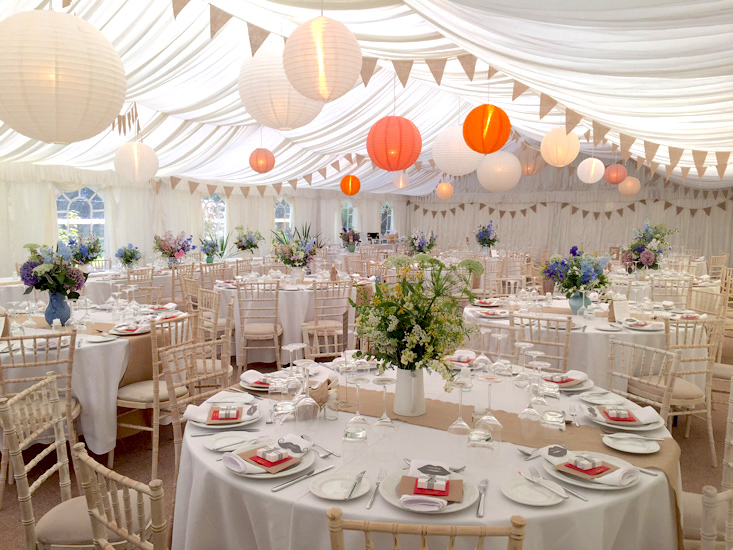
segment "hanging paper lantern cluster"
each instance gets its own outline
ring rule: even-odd
[[[463,125],[463,136],[466,144],[473,150],[482,154],[489,154],[497,151],[503,147],[510,135],[511,125],[508,115],[501,109],[493,105],[483,104],[473,109],[467,116]]]
[[[618,185],[626,179],[627,175],[627,169],[623,165],[619,164],[612,164],[606,168],[604,176],[608,183],[614,185]]]
[[[552,166],[560,168],[569,165],[578,155],[580,148],[580,141],[575,133],[566,134],[565,130],[561,128],[556,128],[547,133],[542,140],[540,149],[543,159]]]
[[[126,143],[119,147],[115,154],[114,159],[115,171],[125,180],[131,183],[141,183],[149,180],[155,176],[159,168],[159,160],[155,151],[150,147],[144,143],[135,141]]]
[[[238,84],[239,93],[245,109],[256,121],[265,126],[279,130],[290,130],[304,126],[314,120],[322,110],[323,103],[308,98],[297,92],[287,79],[283,66],[283,47],[268,42],[260,48],[254,56],[244,61],[241,68]]]
[[[351,175],[347,175],[341,180],[340,187],[343,193],[350,196],[356,195],[360,189],[360,180],[355,176]]]
[[[249,163],[252,169],[257,172],[263,174],[272,170],[275,165],[275,158],[273,154],[270,150],[263,148],[258,148],[252,152],[249,159]]]
[[[625,196],[633,196],[639,193],[641,188],[641,184],[640,180],[634,177],[627,177],[618,185],[618,189],[621,194]]]
[[[123,63],[111,42],[95,27],[81,18],[61,12],[34,10],[17,13],[0,22],[0,74],[2,81],[0,88],[0,119],[12,129],[28,137],[48,143],[66,144],[81,141],[95,136],[110,126],[122,109],[126,93],[126,78]]]
[[[474,151],[468,147],[463,137],[463,129],[459,126],[445,128],[436,138],[433,144],[432,151],[432,156],[435,163],[438,168],[445,173],[456,177],[468,174],[476,170],[483,157],[481,154]]]
[[[537,151],[530,149],[523,149],[517,153],[517,157],[520,162],[522,175],[528,176],[535,175],[541,171],[546,166],[545,162]]]
[[[577,175],[581,182],[588,184],[593,184],[599,181],[604,176],[605,168],[603,162],[596,158],[587,158],[578,165],[577,171]]]
[[[321,16],[300,25],[288,38],[283,51],[283,67],[288,80],[295,90],[307,98],[322,102],[328,102],[339,98],[352,89],[361,73],[362,57],[360,46],[356,38],[347,27],[338,21]]]
[[[404,117],[396,116],[387,116],[376,122],[369,131],[367,138],[367,152],[372,162],[378,167],[387,171],[395,171],[404,170],[412,166],[419,156],[422,148],[422,141],[420,133],[414,123]]]
[[[407,187],[410,183],[410,179],[409,174],[403,171],[393,173],[393,184],[399,189],[403,189]]]
[[[477,170],[477,177],[482,186],[489,191],[496,192],[501,192],[508,191],[517,185],[522,174],[520,162],[513,154],[503,151],[499,151],[492,154],[486,155],[480,164]]]
[[[449,182],[440,182],[436,188],[436,193],[439,198],[443,200],[447,200],[451,198],[454,192],[453,185]]]

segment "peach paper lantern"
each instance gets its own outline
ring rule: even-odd
[[[340,187],[343,193],[350,196],[356,195],[360,189],[360,179],[353,175],[346,175],[341,181]]]
[[[508,115],[500,108],[493,105],[484,104],[475,108],[467,115],[463,125],[463,134],[466,144],[473,150],[479,153],[488,154],[495,152],[502,148],[509,138],[511,125]]]
[[[404,189],[409,185],[410,181],[410,177],[406,172],[402,171],[403,172],[395,172],[393,175],[393,184],[399,189]]]
[[[398,116],[387,116],[376,122],[369,131],[367,138],[367,151],[372,163],[386,171],[397,171],[404,170],[412,166],[419,156],[422,148],[422,140],[418,128],[408,119]]]
[[[257,172],[263,174],[272,170],[275,165],[275,158],[273,154],[270,150],[263,148],[258,148],[253,151],[249,159],[250,166]]]
[[[630,197],[636,195],[640,191],[641,187],[641,183],[639,179],[634,177],[626,177],[618,186],[618,190],[622,195]]]
[[[440,182],[436,188],[436,193],[439,198],[443,200],[447,200],[451,198],[453,194],[454,190],[453,185],[449,182]]]
[[[626,179],[627,175],[627,170],[623,165],[619,164],[613,164],[606,168],[604,177],[606,181],[610,184],[615,185],[619,185]]]
[[[537,151],[530,148],[519,151],[516,155],[520,162],[522,175],[529,176],[539,173],[546,165],[545,161]]]
[[[540,148],[543,159],[552,166],[559,168],[569,165],[578,155],[580,148],[580,144],[579,139],[573,131],[567,135],[564,128],[556,128],[547,133],[542,139]]]

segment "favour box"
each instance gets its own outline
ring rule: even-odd
[[[579,454],[575,456],[572,462],[573,466],[582,470],[589,470],[600,467],[602,464],[601,460],[591,455]]]
[[[629,411],[623,408],[613,407],[606,407],[606,412],[609,417],[616,419],[625,419],[630,418]]]
[[[209,411],[206,424],[229,424],[242,422],[243,414],[243,407],[231,406],[226,406],[224,407],[212,407]]]
[[[417,484],[417,488],[421,489],[425,489],[437,491],[445,491],[447,487],[448,478],[444,476],[422,476],[418,478]]]
[[[565,374],[559,373],[561,374],[553,374],[547,377],[545,377],[545,381],[546,380],[559,383],[569,381],[569,377]]]
[[[279,447],[272,446],[268,446],[258,449],[257,450],[257,456],[272,463],[278,462],[285,459],[289,457],[289,452],[286,450]]]

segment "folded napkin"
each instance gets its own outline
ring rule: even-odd
[[[174,310],[177,308],[177,304],[172,302],[170,302],[163,305],[153,305],[152,304],[151,309],[160,311],[161,310],[166,309],[170,310]]]
[[[401,496],[400,501],[401,507],[410,510],[418,512],[437,512],[443,509],[447,504],[446,500],[434,497],[423,495],[408,495],[410,494]]]
[[[250,385],[256,382],[265,382],[267,378],[265,374],[253,369],[245,371],[241,374],[240,379],[243,382]]]
[[[576,454],[558,445],[551,445],[538,449],[539,454],[549,462],[555,466],[574,461]]]
[[[149,322],[142,322],[138,325],[134,324],[129,324],[125,323],[116,325],[113,329],[119,332],[134,333],[144,330],[149,330]]]
[[[567,377],[576,380],[584,381],[588,379],[588,374],[581,371],[575,370],[570,370],[566,372]]]
[[[422,476],[428,476],[432,475],[441,476],[446,476],[450,475],[450,467],[447,463],[436,461],[420,459],[411,459],[408,476],[418,478]]]
[[[189,404],[186,409],[183,416],[186,420],[201,423],[205,423],[208,417],[208,414],[210,407],[199,406],[191,404]]]
[[[292,457],[303,457],[310,449],[310,443],[301,437],[293,434],[288,434],[278,440],[277,446],[288,451]]]
[[[674,307],[675,303],[672,301],[662,301],[662,306],[666,308],[669,308]]]
[[[230,403],[233,405],[242,405],[244,408],[241,422],[256,417],[259,413],[259,408],[251,415],[247,415],[247,411],[250,407],[246,406],[254,400],[250,394],[239,394],[231,392],[222,391],[211,397],[200,405],[189,404],[184,413],[184,419],[204,424],[207,420],[211,407],[220,405],[218,403]]]
[[[230,452],[225,452],[222,457],[222,463],[229,469],[239,474],[247,473],[248,474],[265,473],[267,471],[260,467],[246,461],[237,454]]]
[[[601,477],[595,478],[592,481],[596,483],[612,486],[626,486],[635,482],[639,477],[640,473],[638,469],[634,467],[620,467],[615,471]]]
[[[212,403],[220,403],[224,402],[228,403],[245,404],[253,403],[254,398],[251,394],[247,393],[225,391],[221,391],[206,400],[203,404],[204,405]]]
[[[628,407],[628,408],[637,419],[640,422],[644,424],[650,424],[658,422],[662,420],[661,416],[657,412],[653,407],[647,406],[642,408],[637,405],[633,405]]]
[[[475,366],[488,366],[493,364],[493,363],[483,352],[475,358],[473,362]]]
[[[476,353],[470,350],[458,349],[452,354],[446,358],[450,361],[467,364],[473,361],[476,357]]]

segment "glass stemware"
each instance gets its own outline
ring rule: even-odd
[[[462,415],[463,409],[463,392],[471,389],[473,385],[470,381],[462,380],[456,380],[448,382],[449,387],[458,389],[459,404],[458,417],[448,428],[447,432],[460,435],[467,435],[471,431],[469,426],[463,419]]]
[[[476,378],[478,382],[487,384],[487,405],[486,410],[483,415],[474,422],[474,430],[478,430],[491,435],[491,440],[495,443],[501,442],[503,426],[493,414],[492,409],[492,388],[493,384],[501,382],[501,378],[493,374],[488,366],[485,374],[478,374]]]
[[[367,420],[360,414],[360,394],[359,390],[361,385],[371,382],[370,380],[358,366],[354,364],[353,368],[349,369],[346,374],[346,377],[349,382],[356,387],[356,401],[355,405],[356,409],[355,416],[350,419],[346,426],[367,426],[368,424]]]
[[[526,351],[534,347],[534,344],[527,342],[515,342],[515,347],[520,349],[521,363],[522,367],[526,367]]]
[[[294,414],[296,423],[300,433],[309,433],[314,431],[314,425],[318,417],[320,411],[320,407],[316,401],[310,396],[308,369],[307,365],[302,365],[302,375],[303,381],[301,397],[295,405]]]
[[[376,377],[372,379],[372,383],[382,387],[382,414],[373,427],[379,427],[396,428],[396,424],[387,416],[387,387],[396,383],[395,379],[387,377]]]
[[[502,343],[509,338],[507,333],[492,333],[490,338],[496,340],[496,351],[494,355],[494,362],[499,361],[501,357],[501,353]]]
[[[347,358],[345,352],[342,355],[343,361],[336,367],[339,374],[344,375],[344,400],[338,402],[338,406],[339,410],[349,409],[355,406],[355,403],[348,398],[349,382],[348,372],[353,369],[357,369],[355,363],[349,358]]]
[[[586,309],[585,301],[586,299],[586,290],[582,290],[581,292],[582,298],[582,303],[580,308],[578,309],[577,314],[578,315],[582,317],[585,315]]]

